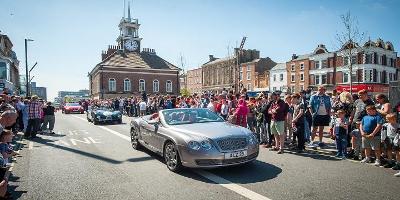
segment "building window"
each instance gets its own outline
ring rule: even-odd
[[[296,91],[295,90],[295,86],[291,86],[291,93],[295,93]]]
[[[0,62],[0,79],[4,79],[9,80],[9,78],[8,74],[9,68],[6,62]]]
[[[273,91],[276,91],[276,87],[273,87]]]
[[[129,79],[125,79],[124,82],[124,91],[126,92],[131,91],[131,81]]]
[[[273,81],[276,81],[276,74],[274,74],[273,77]]]
[[[343,62],[344,66],[347,66],[349,63],[349,57],[343,57]]]
[[[303,91],[304,89],[304,85],[300,85],[300,91]]]
[[[109,91],[111,92],[115,92],[116,90],[116,80],[114,78],[110,78],[109,81]]]
[[[145,80],[141,79],[140,81],[139,79],[139,90],[140,92],[145,91]]]
[[[327,60],[322,60],[322,68],[327,68],[328,67],[327,62]]]
[[[239,80],[243,80],[243,70],[244,69],[240,68],[239,75]]]
[[[373,70],[364,70],[364,82],[370,83],[368,82],[373,82]]]
[[[301,63],[300,66],[300,70],[304,70],[304,63]]]
[[[315,61],[315,69],[320,69],[320,61]]]
[[[372,64],[372,54],[366,54],[365,57],[365,64]]]
[[[280,81],[283,81],[283,74],[280,74]]]
[[[349,73],[343,73],[343,83],[348,83],[349,81]]]
[[[251,66],[247,66],[246,77],[247,75],[247,80],[251,80]]]
[[[324,74],[320,76],[322,77],[321,78],[322,84],[327,84],[327,76],[328,75]]]
[[[168,80],[166,83],[166,92],[172,92],[172,81]]]
[[[355,56],[352,56],[352,61],[351,62],[352,64],[356,64],[357,62],[357,56],[353,55]]]
[[[295,65],[293,63],[291,66],[291,71],[295,71]]]
[[[153,83],[153,92],[159,92],[159,81],[158,80],[154,80]]]
[[[295,82],[295,75],[293,73],[291,76],[291,82]]]
[[[320,76],[319,75],[315,75],[315,85],[319,85],[320,83]]]
[[[247,91],[251,91],[252,87],[251,89],[251,83],[248,83],[247,86]]]
[[[304,73],[301,73],[300,76],[300,81],[304,81]]]

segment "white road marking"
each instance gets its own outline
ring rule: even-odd
[[[230,181],[211,173],[203,170],[194,170],[194,172],[220,185],[221,186],[226,188],[243,196],[249,199],[254,200],[272,200],[255,192],[236,184],[231,182]]]
[[[206,171],[202,170],[194,170],[195,173],[203,177],[216,183],[221,186],[234,192],[247,198],[251,200],[271,200],[271,199],[264,196],[241,186],[231,182],[221,177]],[[128,141],[130,141],[130,137],[129,137],[118,132],[110,129],[103,126],[96,126],[98,127],[109,132],[122,138]],[[85,119],[80,117],[74,116],[73,117],[80,119],[84,121],[88,121]]]
[[[86,138],[82,138],[83,140],[74,139],[70,139],[71,143],[76,146],[78,144],[75,142],[85,143],[86,144],[90,144],[90,141]]]
[[[94,144],[100,144],[101,143],[98,139],[97,141],[91,137],[88,137],[89,140]]]
[[[33,142],[30,141],[28,145],[28,149],[33,149]]]
[[[126,140],[130,141],[130,137],[122,134],[118,132],[103,126],[95,126],[97,127],[107,131],[113,134]],[[85,119],[80,117],[74,116],[72,117],[74,117],[81,120],[86,121],[88,120]]]

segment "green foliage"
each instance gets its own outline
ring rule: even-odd
[[[180,91],[180,95],[186,97],[190,96],[190,94],[191,94],[189,90],[185,88],[182,88]]]

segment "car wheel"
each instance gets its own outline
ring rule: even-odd
[[[165,144],[164,149],[164,158],[168,169],[173,172],[178,172],[182,170],[182,165],[178,151],[175,144],[173,142],[169,141]]]
[[[118,124],[122,124],[122,119],[121,119],[117,121]]]
[[[98,125],[100,123],[95,119],[94,118],[93,123],[94,125]]]
[[[138,132],[133,128],[131,128],[131,144],[133,149],[138,150],[141,148],[141,145],[138,140],[139,138]]]
[[[90,119],[87,115],[87,121],[90,122],[92,121]]]

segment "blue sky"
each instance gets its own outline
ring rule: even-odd
[[[262,57],[269,57],[278,62],[286,62],[293,53],[302,54],[311,52],[320,43],[325,44],[330,51],[339,45],[335,39],[335,34],[342,30],[340,15],[350,10],[359,20],[359,29],[374,40],[379,37],[386,41],[391,41],[396,49],[400,47],[399,28],[399,13],[400,1],[396,0],[379,1],[367,0],[342,1],[288,0],[177,0],[134,0],[132,7],[132,14],[142,24],[139,33],[142,38],[142,47],[155,49],[158,55],[180,67],[180,55],[184,56],[184,64],[187,69],[195,68],[207,61],[209,53],[219,57],[228,56],[228,47],[232,48],[239,44],[243,35],[248,37],[244,48],[259,49]],[[36,60],[39,64],[32,72],[38,85],[47,87],[49,99],[53,98],[59,90],[75,90],[88,88],[87,73],[101,60],[101,51],[106,49],[108,45],[114,44],[119,32],[117,26],[123,14],[123,0],[0,0],[0,30],[11,38],[14,44],[14,48],[21,63],[21,72],[24,73],[24,38],[33,38],[35,42],[30,42],[28,60],[31,66]]]

